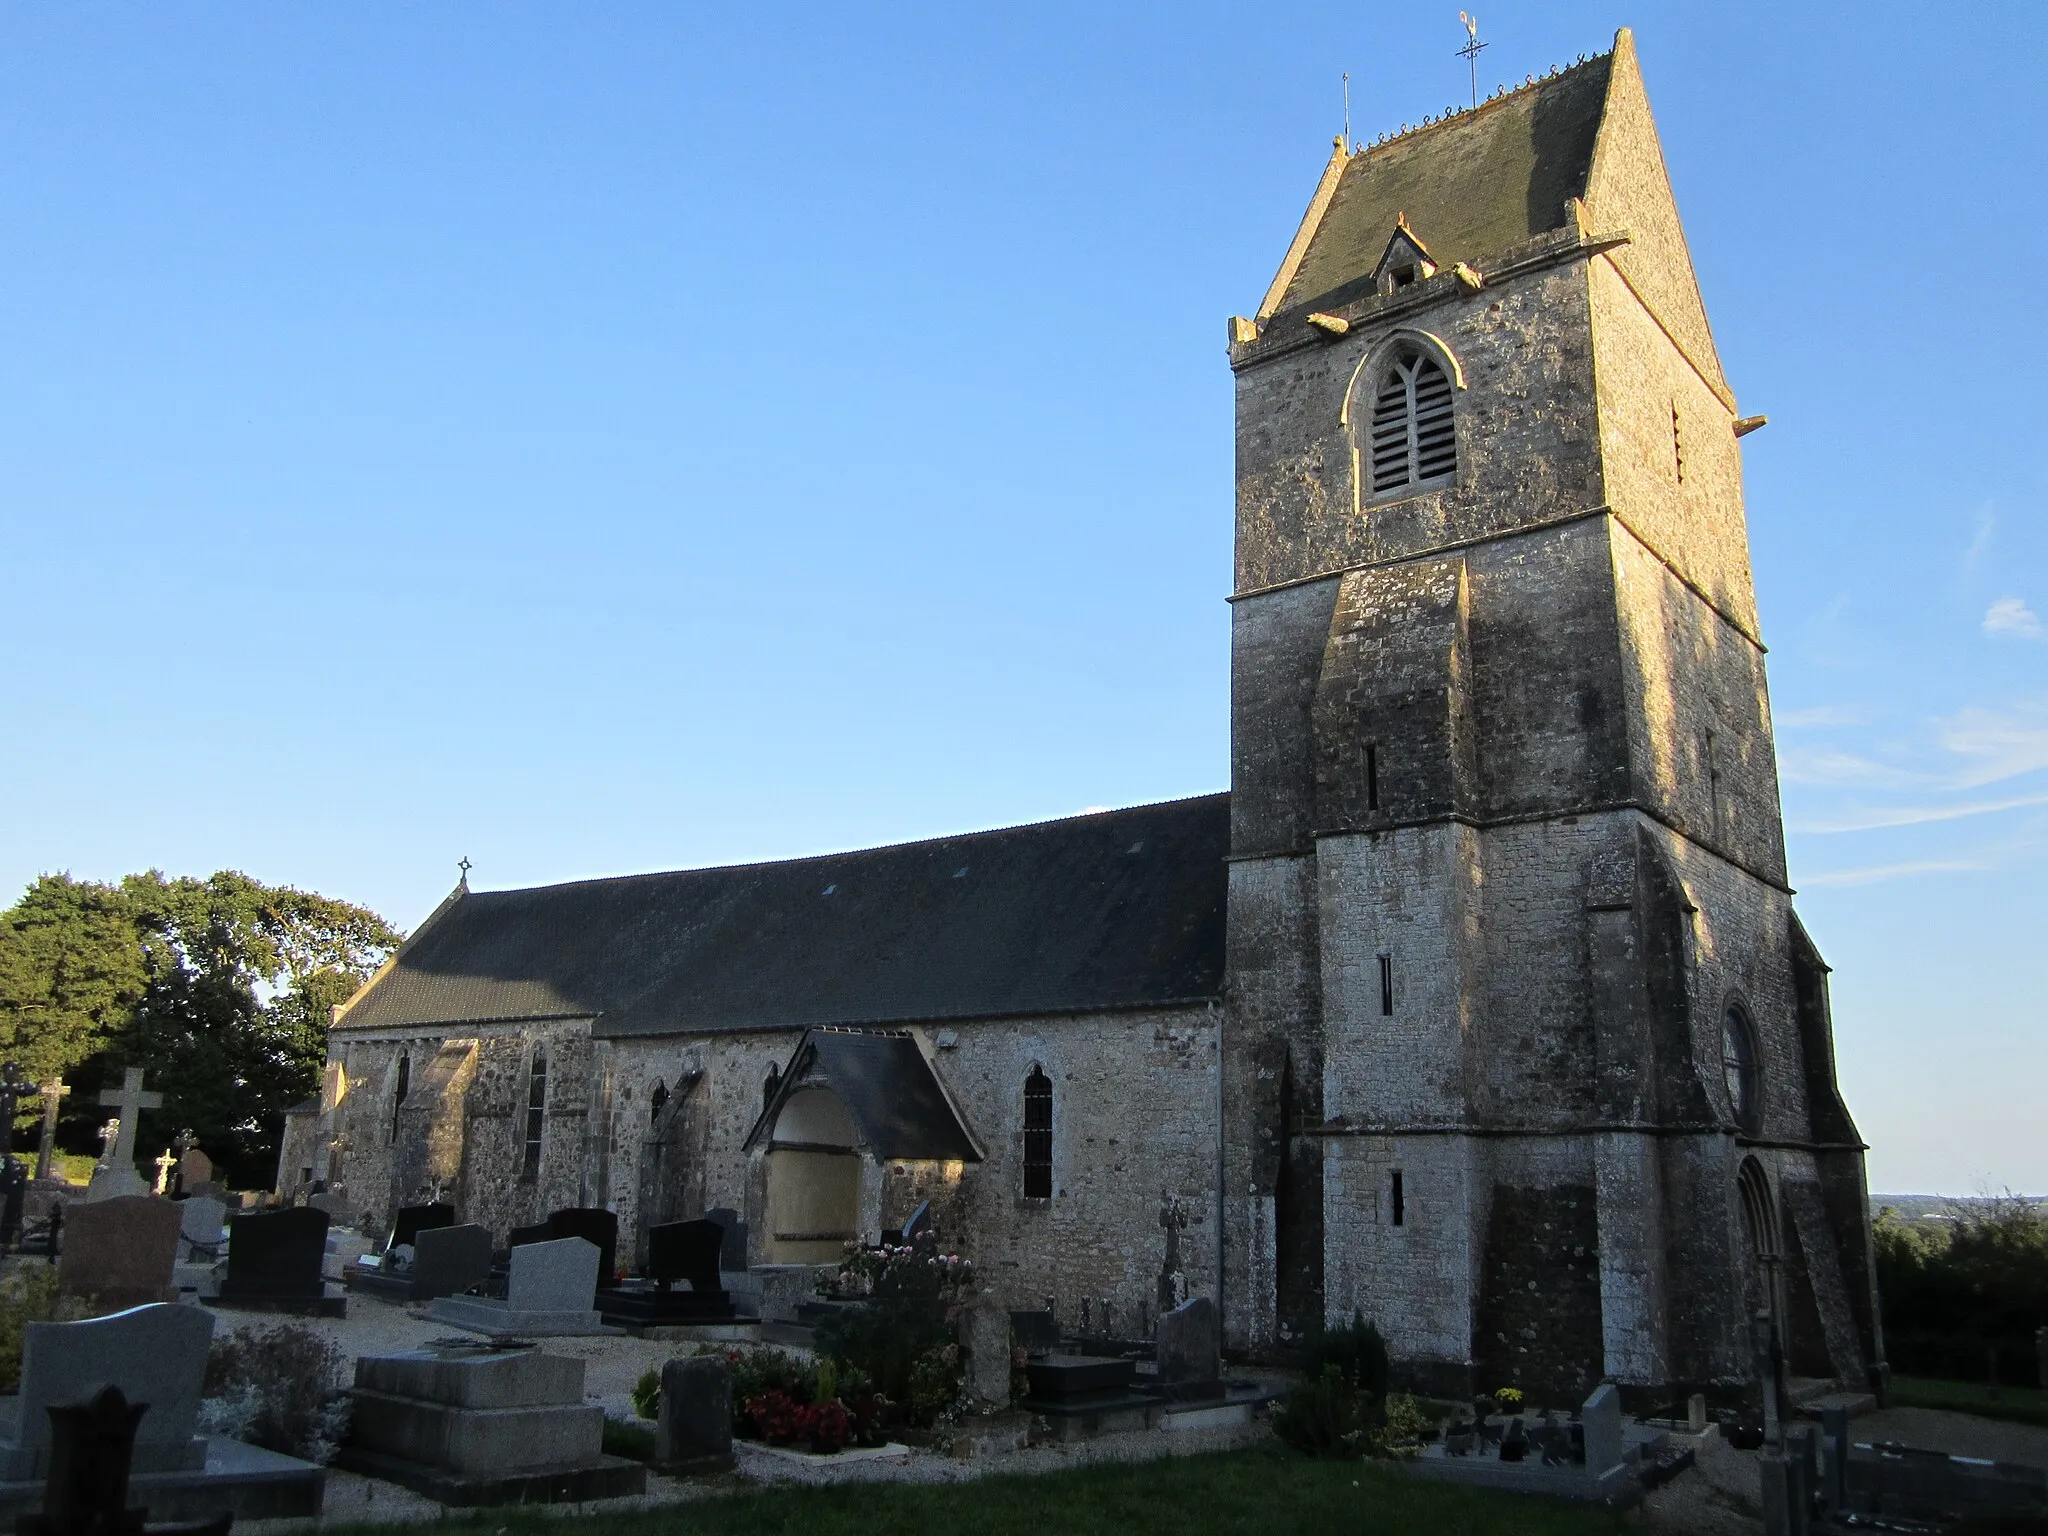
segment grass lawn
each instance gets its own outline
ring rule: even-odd
[[[1106,1536],[1162,1530],[1185,1536],[1227,1533],[1315,1536],[1370,1532],[1404,1536],[1623,1536],[1623,1518],[1596,1507],[1450,1487],[1383,1466],[1314,1461],[1276,1447],[1123,1466],[1096,1466],[1042,1476],[1006,1476],[948,1485],[875,1484],[829,1488],[777,1487],[661,1509],[589,1516],[569,1522],[509,1507],[436,1522],[436,1533],[472,1529],[508,1536],[545,1536],[587,1522],[609,1536],[935,1536]]]
[[[1998,1387],[1995,1398],[1986,1384],[1946,1380],[1897,1376],[1892,1378],[1891,1402],[1897,1406],[1943,1410],[2048,1427],[2048,1390],[2034,1388]]]

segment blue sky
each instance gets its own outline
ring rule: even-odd
[[[1367,138],[1464,98],[1457,6],[768,7],[16,3],[0,15],[0,751],[0,891],[55,868],[90,877],[228,867],[358,900],[413,925],[473,858],[481,886],[800,854],[1196,793],[1225,785],[1232,409],[1223,320],[1256,307],[1325,158],[1351,72],[1353,136]],[[2039,870],[2048,823],[2048,604],[2041,301],[2048,13],[2036,7],[1541,4],[1482,10],[1484,89],[1600,49],[1633,25],[1723,358],[1744,410],[1772,417],[1744,448],[1799,909],[1834,966],[1839,1067],[1881,1190],[2048,1189]]]

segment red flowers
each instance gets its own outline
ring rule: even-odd
[[[855,1419],[841,1403],[834,1401],[819,1405],[800,1404],[783,1391],[773,1390],[745,1400],[744,1411],[760,1438],[771,1444],[806,1445],[815,1453],[828,1454],[842,1450],[854,1432]]]

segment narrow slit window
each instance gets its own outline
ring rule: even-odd
[[[1052,1084],[1041,1068],[1034,1066],[1024,1084],[1024,1137],[1023,1196],[1032,1199],[1050,1199],[1053,1192],[1053,1115]]]
[[[1369,447],[1371,488],[1375,494],[1447,479],[1455,472],[1457,460],[1454,403],[1451,381],[1437,361],[1414,346],[1403,347],[1382,376],[1374,397]]]
[[[658,1080],[650,1096],[650,1121],[658,1121],[668,1098],[668,1090],[665,1084]]]
[[[401,1113],[409,1089],[410,1055],[403,1055],[399,1060],[396,1071],[389,1140],[395,1144],[399,1134]]]
[[[1377,749],[1376,743],[1368,743],[1366,747],[1365,763],[1366,788],[1368,809],[1377,811],[1380,807],[1380,794]]]
[[[1391,956],[1383,954],[1379,958],[1380,1002],[1382,1016],[1392,1016],[1394,1011],[1393,1002],[1393,981]]]
[[[1389,1191],[1389,1204],[1391,1225],[1402,1227],[1405,1223],[1405,1197],[1403,1171],[1398,1168],[1390,1170]]]
[[[1685,456],[1679,408],[1674,400],[1671,410],[1671,429],[1673,462],[1676,480],[1682,485],[1685,480]]]
[[[522,1179],[530,1182],[537,1178],[541,1159],[544,1135],[547,1083],[547,1061],[544,1047],[536,1045],[533,1054],[528,1087]]]

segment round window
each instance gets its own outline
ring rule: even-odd
[[[1758,1057],[1753,1030],[1741,1009],[1731,1007],[1724,1016],[1723,1041],[1723,1060],[1724,1080],[1731,1108],[1738,1128],[1753,1135],[1760,1129],[1761,1113]]]

